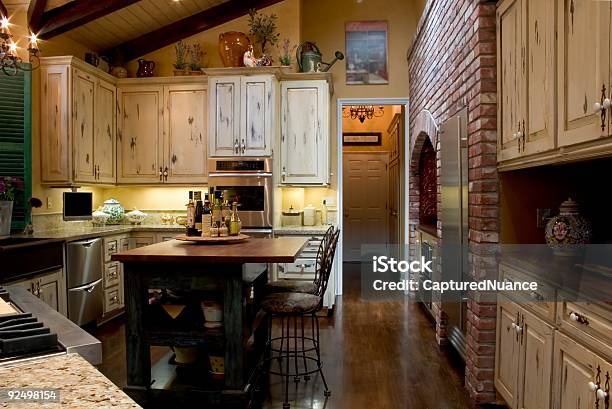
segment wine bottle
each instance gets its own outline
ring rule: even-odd
[[[240,231],[240,220],[238,214],[237,208],[238,204],[237,202],[233,202],[232,205],[232,209],[230,217],[229,226],[229,235],[231,236],[235,236],[239,235]]]
[[[193,198],[193,191],[189,191],[189,201],[187,205],[187,219],[186,223],[187,233],[186,231],[187,236],[197,236],[197,231],[195,227],[195,206]]]
[[[204,205],[202,213],[202,236],[210,236],[210,230],[212,223],[212,210],[210,206],[210,202],[208,193],[206,193],[205,198]]]
[[[202,224],[203,208],[203,204],[202,200],[201,193],[200,191],[196,191],[195,193],[194,191],[195,211],[195,228],[197,231],[199,236],[203,235],[202,234]]]

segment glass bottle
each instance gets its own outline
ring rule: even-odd
[[[187,230],[186,235],[189,236],[197,236],[197,231],[195,227],[195,206],[193,198],[193,191],[189,191],[189,201],[187,205],[187,217],[186,226]]]
[[[238,206],[237,202],[233,202],[232,205],[232,209],[230,217],[229,226],[229,235],[231,236],[235,236],[239,235],[240,231],[240,224],[241,226],[240,220],[238,215],[237,206]]]
[[[209,237],[210,235],[210,229],[212,225],[212,211],[210,205],[209,196],[206,192],[205,197],[204,205],[202,213],[202,236]]]

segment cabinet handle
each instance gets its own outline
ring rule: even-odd
[[[286,168],[284,165],[282,168],[281,177],[284,182],[286,178]]]
[[[234,153],[239,154],[239,147],[238,140],[235,140],[234,147]]]
[[[583,315],[580,314],[575,312],[570,312],[569,316],[571,320],[585,325],[589,325],[589,323],[588,318]]]
[[[600,387],[596,392],[597,399],[601,401],[605,400],[608,396],[608,393],[603,390]]]
[[[525,120],[523,118],[522,125],[521,137],[522,141],[522,150],[523,154],[525,152],[526,134]]]
[[[241,148],[242,154],[244,154],[246,149],[245,141],[246,140],[242,139]]]
[[[539,301],[543,301],[544,299],[544,297],[540,294],[534,291],[531,291],[530,293],[530,297],[535,300]]]
[[[169,172],[168,171],[168,167],[165,167],[164,171],[163,172],[164,180],[166,181],[168,180],[168,176]]]
[[[162,181],[163,181],[163,171],[161,166],[160,165],[159,172],[159,180]]]

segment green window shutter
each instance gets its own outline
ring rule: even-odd
[[[31,72],[20,71],[16,76],[7,76],[0,70],[0,176],[11,176],[20,178],[24,180],[25,190],[17,193],[14,204],[12,224],[12,229],[23,229],[29,220],[29,207],[26,203],[31,196],[32,186],[31,177],[32,173],[31,142]]]

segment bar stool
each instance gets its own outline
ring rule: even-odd
[[[311,374],[319,373],[323,382],[325,397],[332,395],[322,371],[320,344],[320,330],[317,312],[323,308],[323,299],[329,279],[340,231],[335,231],[327,243],[320,243],[318,258],[322,261],[317,265],[318,273],[317,288],[314,294],[294,292],[285,292],[272,294],[265,297],[262,303],[262,308],[268,314],[269,322],[268,340],[266,346],[266,353],[260,363],[259,369],[265,374],[279,375],[284,379],[285,385],[283,409],[290,409],[288,398],[290,377],[297,383],[303,376],[305,381],[309,380]],[[272,337],[272,323],[274,319],[281,319],[281,337]],[[312,329],[312,336],[305,336],[304,321],[306,317],[311,317]],[[279,364],[279,371],[272,370],[271,360],[277,360]],[[280,348],[276,349],[273,345],[275,341],[280,341]],[[315,368],[308,368],[308,361],[315,364]],[[303,369],[299,368],[301,362]],[[290,331],[293,325],[293,333]],[[272,356],[274,352],[278,356]]]
[[[264,292],[267,294],[290,292],[295,292],[313,294],[317,293],[318,286],[318,282],[320,278],[320,267],[325,251],[318,253],[316,261],[317,265],[315,267],[315,276],[312,282],[301,280],[286,280],[284,279],[272,281],[264,286]],[[319,248],[323,247],[326,251],[329,247],[334,234],[334,226],[330,226],[325,233]]]

